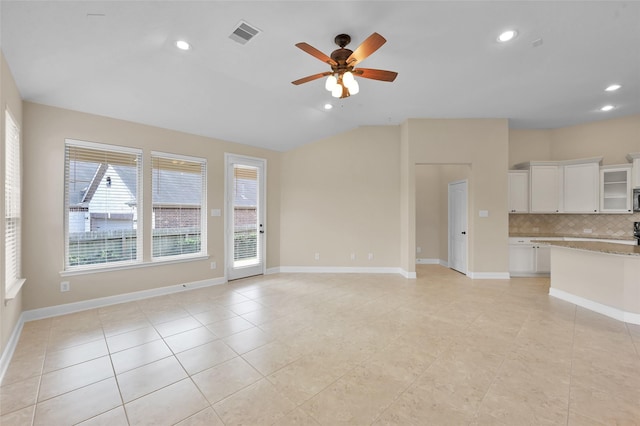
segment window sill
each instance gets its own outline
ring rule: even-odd
[[[209,259],[209,255],[196,255],[198,256],[188,257],[165,259],[155,259],[151,261],[122,265],[72,270],[58,272],[61,277],[83,275],[116,271],[149,267],[164,265],[197,261]]]
[[[14,284],[5,291],[5,302],[9,300],[12,300],[16,298],[22,287],[26,281],[26,279],[18,279],[18,280],[14,282]]]

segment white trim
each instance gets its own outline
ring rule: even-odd
[[[442,260],[438,259],[428,258],[416,258],[416,264],[434,264],[438,265],[441,264]]]
[[[114,145],[100,142],[96,142],[84,141],[67,138],[65,140],[65,147],[68,146],[80,147],[85,148],[101,150],[101,151],[110,150],[118,152],[125,153],[140,155],[143,156],[143,150],[140,148],[136,148],[118,145]]]
[[[511,278],[509,272],[469,272],[465,275],[472,279],[505,279],[507,280]]]
[[[260,261],[262,266],[259,274],[266,274],[267,254],[268,222],[267,209],[267,167],[268,163],[267,159],[263,158],[225,152],[224,174],[225,178],[224,189],[224,271],[226,279],[238,279],[247,277],[255,274],[240,275],[236,276],[232,273],[233,267],[233,239],[231,234],[233,227],[231,222],[233,217],[233,202],[232,195],[229,190],[229,186],[233,183],[234,178],[233,171],[234,171],[233,164],[240,164],[255,167],[259,170],[259,188],[258,216],[259,221],[263,226],[262,231],[262,238],[259,238],[259,245],[258,249],[261,254]]]
[[[410,279],[417,279],[417,274],[414,270],[414,272],[409,272],[402,269],[401,268],[399,273],[405,278]]]
[[[407,273],[400,268],[390,267],[343,267],[299,266],[282,266],[278,268],[280,273],[360,273],[383,274],[403,274]]]
[[[2,383],[5,374],[8,368],[18,343],[25,320],[24,319],[24,313],[22,313],[19,318],[8,341],[6,346],[0,357],[0,383]]]
[[[605,305],[553,288],[549,288],[549,295],[551,296],[604,315],[614,319],[628,323],[640,325],[640,314],[625,311]]]
[[[0,382],[1,384],[16,348],[25,322],[53,317],[117,304],[185,291],[217,285],[225,284],[227,282],[225,277],[211,279],[180,284],[147,290],[94,299],[78,302],[36,309],[22,312],[17,323],[5,348],[0,357]]]
[[[115,262],[106,267],[90,267],[79,269],[68,270],[59,272],[61,277],[79,275],[109,272],[121,270],[134,269],[153,266],[158,266],[170,264],[175,264],[194,261],[207,260],[210,256],[206,254],[198,254],[193,256],[183,255],[185,256],[173,256],[170,258],[155,258],[148,262],[123,263]]]
[[[5,301],[11,300],[15,299],[26,281],[27,280],[23,278],[19,278],[21,279],[16,280],[11,286],[6,289],[5,290]]]
[[[36,309],[23,312],[24,320],[29,321],[53,317],[96,308],[102,307],[149,298],[217,285],[224,284],[227,282],[223,277],[174,285],[141,291],[110,296],[66,304]]]
[[[284,266],[282,267],[278,267],[268,268],[265,273],[267,274],[288,273],[360,273],[383,274],[399,274],[408,279],[417,279],[416,272],[407,272],[401,268],[387,267],[311,267],[289,266]]]

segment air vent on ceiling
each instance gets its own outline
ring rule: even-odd
[[[240,22],[229,37],[233,40],[241,44],[245,44],[258,34],[260,33],[260,30],[252,26],[244,21],[240,21]]]

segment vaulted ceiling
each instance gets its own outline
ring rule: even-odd
[[[553,128],[640,113],[640,3],[629,1],[511,1],[127,1],[4,1],[0,2],[1,25],[0,42],[19,89],[25,100],[282,151],[363,125],[397,125],[409,118],[509,118],[511,128]],[[294,46],[304,41],[327,54],[338,47],[332,42],[337,34],[346,33],[352,37],[352,50],[374,31],[384,36],[388,42],[363,62],[362,67],[394,70],[400,73],[394,83],[360,79],[360,94],[336,100],[324,88],[323,78],[295,87],[290,81],[326,70],[330,67]],[[229,37],[241,20],[261,31],[244,45]],[[509,43],[496,42],[501,31],[514,28],[519,35]],[[193,48],[184,52],[175,47],[176,40],[187,40]],[[620,83],[623,88],[610,93],[603,90],[611,83]],[[611,112],[599,111],[605,103],[616,106]],[[323,108],[327,102],[334,106],[330,111]]]

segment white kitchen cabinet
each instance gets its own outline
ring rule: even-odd
[[[551,164],[547,165],[530,165],[530,205],[529,211],[532,213],[556,213],[560,211],[560,166],[556,164]]]
[[[509,213],[529,213],[529,172],[525,170],[510,170],[508,173],[508,208]]]
[[[550,246],[534,242],[536,238],[510,238],[509,249],[509,271],[511,276],[525,276],[548,275],[550,272]]]
[[[631,184],[632,167],[627,165],[620,165],[618,166],[603,166],[600,171],[601,176],[600,181],[601,185],[600,192],[600,212],[605,213],[632,213]]]
[[[563,197],[562,206],[562,212],[567,213],[597,213],[599,210],[599,199],[600,159],[588,162],[572,164],[568,163],[563,164],[563,186],[562,193]]]
[[[632,184],[631,182],[633,188],[640,188],[640,152],[636,152],[632,153],[629,153],[626,157],[628,161],[632,163]]]

